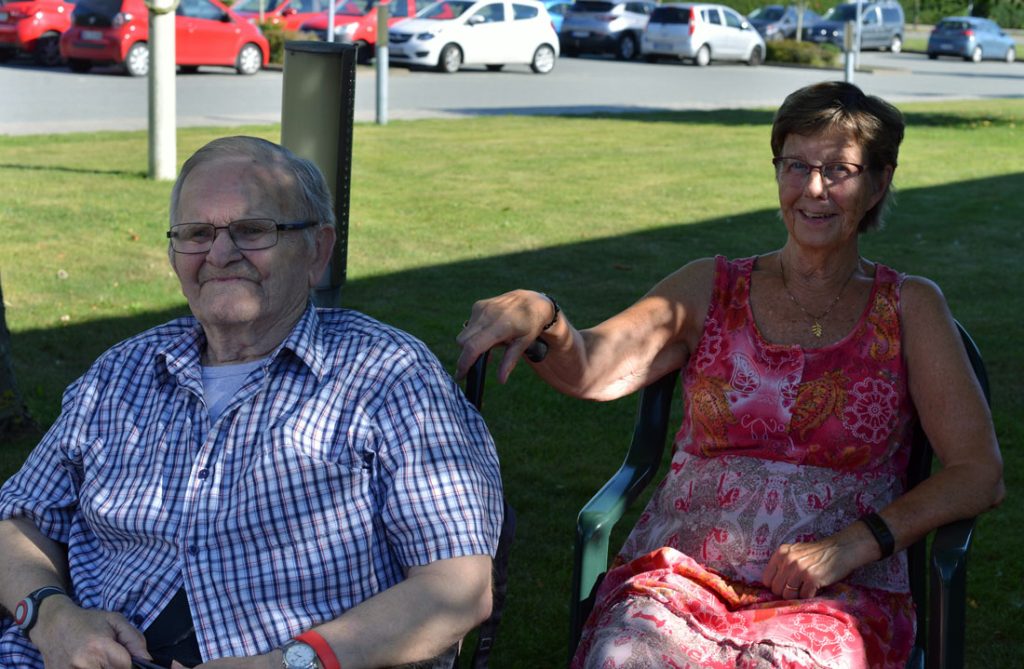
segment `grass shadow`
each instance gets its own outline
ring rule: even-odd
[[[493,667],[557,666],[565,655],[572,532],[577,511],[621,461],[629,436],[634,404],[631,397],[605,404],[580,402],[555,394],[525,370],[518,370],[512,384],[493,384],[493,368],[484,411],[499,448],[508,496],[520,515],[508,606],[493,659]],[[586,326],[628,305],[658,280],[691,259],[719,253],[739,258],[780,247],[785,234],[773,210],[760,211],[533,250],[435,265],[349,281],[343,292],[344,304],[401,327],[424,340],[451,370],[457,354],[454,339],[474,300],[524,285],[552,293],[575,324]],[[911,273],[929,276],[943,287],[955,314],[974,335],[986,357],[992,383],[996,417],[1007,463],[1009,499],[1014,501],[1024,489],[1021,477],[1020,431],[1015,424],[1024,403],[1024,355],[1019,349],[1022,275],[1020,221],[1024,213],[1019,194],[1024,172],[997,177],[901,191],[889,229],[863,238],[863,255]],[[968,657],[978,664],[992,656],[1006,658],[996,666],[1020,666],[1024,656],[1014,640],[1024,621],[1018,593],[1004,583],[1021,583],[1024,567],[1011,557],[1024,550],[1024,540],[1014,528],[1024,522],[1022,506],[1013,501],[981,520],[969,584],[971,597],[984,606],[968,610]],[[183,313],[180,308],[11,334],[21,388],[30,401],[56,412],[58,393],[110,344]],[[689,112],[669,115],[690,122],[722,122],[720,112]],[[9,473],[24,452],[7,448],[0,464]],[[734,123],[764,123],[762,113],[736,111]],[[933,123],[953,123],[939,115],[930,115]]]

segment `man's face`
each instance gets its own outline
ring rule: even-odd
[[[171,261],[191,310],[209,335],[226,334],[243,327],[247,339],[291,327],[305,309],[310,289],[322,274],[333,243],[333,229],[315,229],[315,242],[311,243],[303,231],[280,231],[277,245],[262,250],[240,251],[233,243],[226,229],[218,230],[212,248],[206,254],[182,254],[170,251]],[[202,222],[225,227],[230,221],[248,218],[271,218],[279,223],[294,222],[286,194],[295,188],[291,174],[254,164],[250,158],[218,159],[199,165],[189,174],[180,192],[176,219],[171,223]],[[271,347],[280,341],[270,341]]]

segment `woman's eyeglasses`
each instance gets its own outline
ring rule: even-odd
[[[837,186],[850,179],[857,177],[865,171],[866,166],[850,162],[838,161],[815,165],[800,159],[786,156],[775,157],[772,161],[781,182],[787,185],[801,187],[806,183],[812,172],[818,171],[825,186]]]

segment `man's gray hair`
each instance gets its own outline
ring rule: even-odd
[[[194,153],[184,164],[171,192],[170,203],[170,217],[172,224],[177,223],[177,214],[182,187],[190,173],[198,166],[215,159],[248,158],[255,164],[286,178],[274,180],[287,195],[287,200],[280,203],[282,211],[287,212],[298,220],[316,220],[320,226],[336,226],[332,195],[321,170],[311,161],[297,156],[287,148],[263,139],[249,136],[233,136],[213,140]],[[294,183],[288,183],[287,175],[292,175]]]

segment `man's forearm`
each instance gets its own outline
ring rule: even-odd
[[[433,563],[411,569],[406,580],[358,605],[337,619],[315,628],[333,648],[344,669],[357,669],[401,665],[437,656],[459,641],[467,632],[489,615],[491,607],[491,559],[487,556],[467,556]]]
[[[31,521],[22,518],[0,521],[0,555],[4,556],[0,563],[0,605],[12,612],[19,601],[29,593],[43,586],[55,585],[68,589],[68,569],[66,552],[63,546],[43,535]]]

